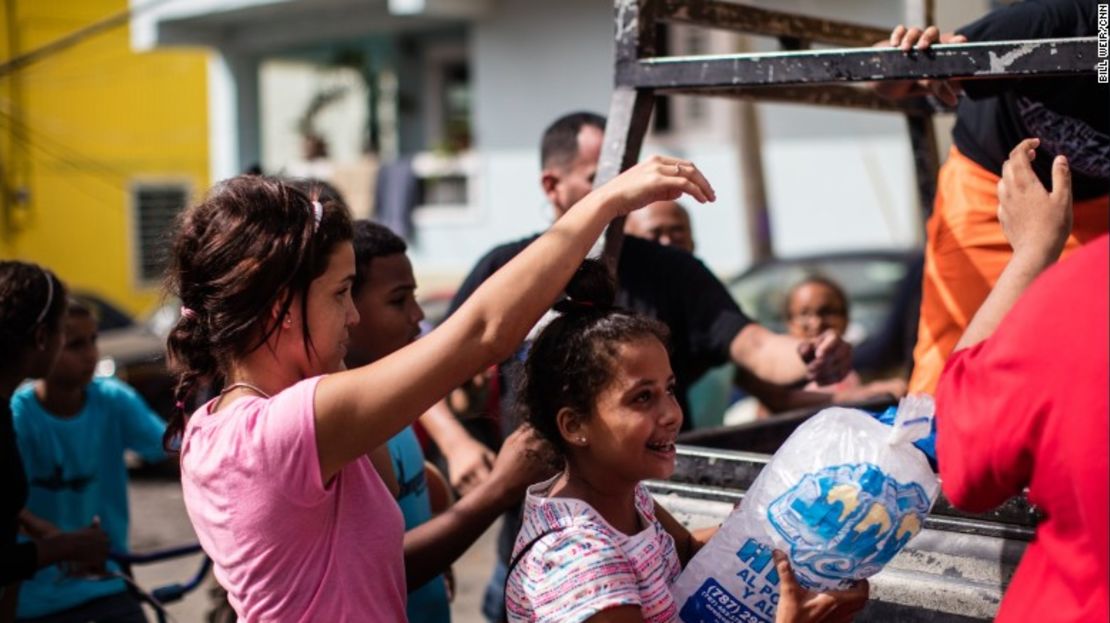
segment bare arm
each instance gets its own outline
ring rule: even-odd
[[[37,540],[46,538],[54,535],[60,533],[60,530],[52,523],[35,515],[26,509],[23,509],[19,515],[19,523],[21,528],[24,533],[33,539]]]
[[[483,444],[472,437],[455,416],[448,407],[445,399],[437,403],[420,417],[420,421],[424,428],[446,459],[451,486],[464,497],[488,477],[496,455]]]
[[[738,368],[736,383],[753,396],[773,414],[800,408],[822,406],[832,403],[832,394],[825,392],[811,391],[803,389],[798,383],[791,385],[779,385],[763,381],[750,372],[743,368]]]
[[[830,331],[813,340],[804,340],[775,333],[756,323],[751,323],[743,328],[732,341],[730,348],[731,359],[745,371],[763,383],[774,385],[791,385],[807,379],[816,380],[822,385],[838,381],[849,373],[851,366],[851,346]]]
[[[657,519],[674,541],[680,564],[684,568],[701,548],[716,532],[719,526],[698,530],[691,532],[671,515],[663,506],[656,502],[654,511]]]
[[[1030,166],[1039,140],[1027,138],[1011,151],[1009,158],[1003,166],[1002,179],[998,182],[999,216],[1004,232],[1015,252],[988,296],[972,319],[953,352],[973,346],[989,337],[1024,291],[1039,274],[1058,259],[1070,232],[1072,223],[1071,180],[1066,157],[1057,156],[1052,167],[1053,189],[1046,192]]]
[[[703,202],[713,198],[713,190],[692,164],[656,156],[636,166],[581,200],[545,233],[489,279],[442,325],[420,340],[366,367],[330,375],[320,381],[315,394],[316,439],[322,479],[325,483],[346,464],[381,444],[478,371],[507,357],[558,296],[606,225],[613,219],[654,201],[674,199],[686,193]]]
[[[541,481],[553,473],[550,464],[551,455],[546,446],[530,428],[525,426],[519,429],[507,438],[490,477],[446,511],[406,533],[404,540],[405,569],[408,586],[416,587],[445,572],[451,564],[461,556],[501,514],[521,501],[527,486]]]

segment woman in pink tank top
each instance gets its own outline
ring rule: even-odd
[[[168,338],[169,356],[177,376],[177,413],[167,432],[168,444],[180,443],[183,488],[189,517],[237,614],[244,621],[404,621],[405,607],[401,515],[368,457],[444,395],[482,370],[508,357],[560,292],[609,221],[654,201],[676,199],[685,193],[702,202],[715,200],[712,188],[691,162],[654,156],[583,198],[542,236],[489,280],[442,327],[382,360],[355,370],[342,370],[349,330],[359,319],[350,295],[355,268],[349,217],[339,200],[272,179],[245,175],[218,184],[203,202],[182,214],[173,246],[168,290],[182,301],[182,316]],[[221,395],[186,414],[204,383],[223,384]]]

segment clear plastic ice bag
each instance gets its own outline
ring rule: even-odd
[[[839,590],[880,571],[923,527],[924,521],[939,492],[939,482],[923,453],[911,444],[931,433],[934,405],[931,396],[913,396],[902,399],[893,426],[884,425],[864,411],[836,407],[825,409],[801,425],[783,444],[752,484],[739,508],[730,515],[715,536],[695,556],[672,587],[682,623],[772,623],[778,599],[778,577],[772,561],[773,548],[786,552],[800,584],[814,590]]]

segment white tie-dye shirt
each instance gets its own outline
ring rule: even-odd
[[[523,523],[514,546],[513,559],[530,543],[534,543],[509,575],[506,587],[506,603],[509,622],[529,622],[574,623],[586,620],[603,610],[630,605],[640,606],[645,623],[663,623],[677,620],[677,607],[669,588],[682,571],[673,540],[655,517],[653,500],[642,484],[636,488],[635,503],[645,528],[631,537],[615,529],[590,505],[576,498],[546,497],[557,477],[529,488],[523,511]]]

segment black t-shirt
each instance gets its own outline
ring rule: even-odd
[[[1106,195],[1110,187],[1110,85],[1098,84],[1095,75],[1076,76],[1028,79],[968,80],[961,83],[967,96],[960,99],[953,139],[960,152],[984,168],[998,175],[1010,151],[1023,139],[1033,137],[1042,139],[1032,166],[1045,187],[1051,186],[1051,163],[1055,155],[1063,154],[1069,159],[1075,199],[1082,200]],[[1096,36],[1096,0],[1026,0],[991,12],[977,21],[957,30],[972,42]]]
[[[37,551],[32,543],[16,543],[19,524],[18,517],[26,503],[28,495],[28,486],[21,458],[16,441],[9,402],[0,396],[0,588],[30,577],[36,569]]]

